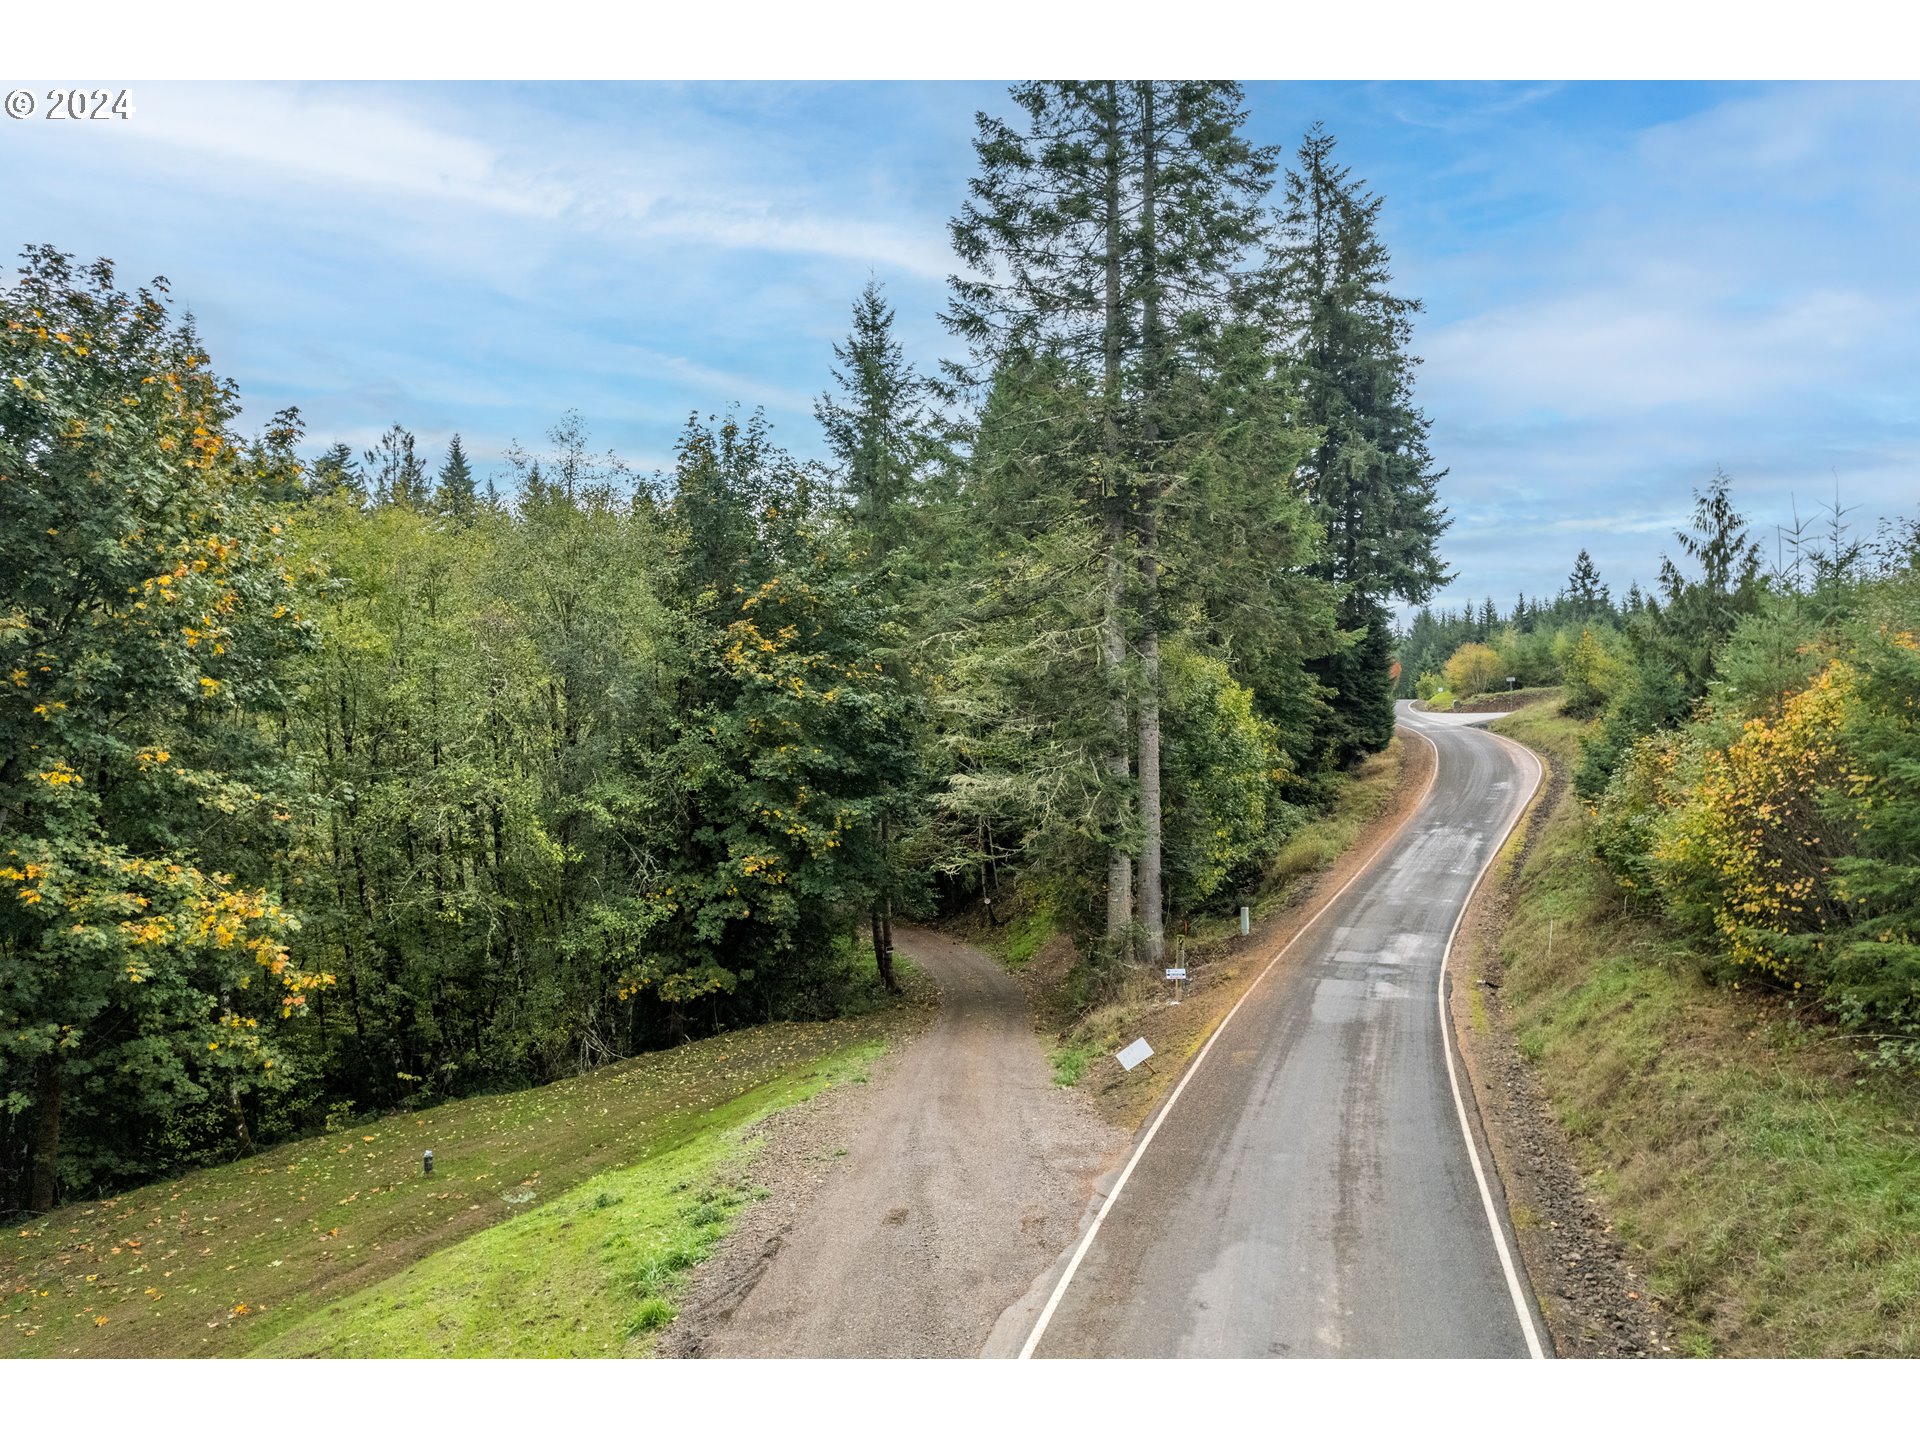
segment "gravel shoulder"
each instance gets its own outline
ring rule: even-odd
[[[1548,755],[1539,755],[1549,774],[1513,841],[1470,905],[1457,942],[1449,1001],[1452,1021],[1487,1141],[1505,1192],[1518,1246],[1556,1355],[1583,1358],[1650,1357],[1670,1353],[1673,1324],[1650,1300],[1648,1284],[1628,1261],[1626,1249],[1594,1202],[1573,1158],[1566,1136],[1517,1045],[1502,1002],[1501,938],[1514,900],[1513,887],[1543,826],[1564,799],[1568,780]]]
[[[958,1357],[979,1355],[998,1319],[1076,1236],[1098,1179],[1124,1150],[1127,1132],[1100,1119],[1082,1096],[1055,1086],[1021,989],[992,958],[974,947],[932,931],[901,927],[897,946],[940,988],[941,1006],[924,1032],[877,1063],[867,1085],[845,1085],[763,1123],[748,1179],[770,1193],[748,1211],[716,1255],[697,1270],[679,1316],[655,1352],[665,1357]]]

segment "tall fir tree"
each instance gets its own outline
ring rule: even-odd
[[[1097,81],[1025,84],[1011,92],[1025,116],[1021,128],[981,114],[976,145],[981,167],[952,232],[957,252],[975,274],[955,279],[947,322],[973,349],[974,366],[961,375],[976,382],[1003,358],[1023,350],[1054,356],[1088,373],[1100,416],[1098,448],[1085,457],[1087,508],[1099,514],[1104,584],[1102,647],[1113,742],[1105,763],[1111,789],[1106,934],[1110,947],[1126,951],[1136,923],[1149,959],[1157,962],[1164,945],[1160,752],[1161,528],[1168,498],[1168,456],[1184,438],[1171,429],[1170,396],[1198,364],[1240,289],[1276,160],[1239,134],[1245,116],[1238,87],[1229,84]],[[1140,664],[1129,667],[1129,641]]]
[[[837,364],[830,370],[840,394],[824,393],[816,400],[815,413],[838,465],[852,524],[852,537],[867,592],[883,615],[884,633],[875,636],[875,660],[896,676],[904,674],[896,613],[905,589],[900,570],[908,561],[909,501],[918,470],[930,447],[924,401],[926,383],[909,365],[893,332],[893,313],[878,282],[870,279],[853,306],[852,329],[845,343],[832,347]],[[897,833],[915,807],[915,787],[909,781],[875,797],[865,836],[869,923],[877,967],[887,990],[898,990],[893,963],[892,920],[907,882],[896,852]],[[910,748],[919,737],[902,736]]]
[[[478,506],[474,476],[457,431],[451,438],[446,458],[438,474],[433,499],[434,510],[442,516],[460,523],[470,522],[476,513]]]
[[[1322,433],[1299,477],[1328,530],[1328,544],[1321,573],[1340,587],[1339,625],[1356,642],[1316,666],[1330,697],[1323,739],[1331,761],[1344,765],[1387,744],[1392,730],[1389,599],[1419,603],[1449,579],[1436,545],[1449,523],[1436,491],[1444,472],[1436,469],[1427,447],[1429,422],[1411,401],[1416,360],[1407,349],[1420,302],[1391,292],[1390,255],[1378,232],[1382,201],[1334,160],[1335,138],[1317,125],[1307,133],[1287,174],[1276,255],[1278,309],[1299,363],[1302,417]]]
[[[350,445],[345,442],[336,442],[317,458],[308,474],[308,494],[314,500],[338,498],[357,508],[365,505],[368,498],[366,482]]]
[[[1567,597],[1573,618],[1583,621],[1611,614],[1612,606],[1606,585],[1601,581],[1599,572],[1588,551],[1583,548],[1579,552],[1567,586]]]

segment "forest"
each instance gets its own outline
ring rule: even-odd
[[[1289,156],[1246,140],[1244,97],[1231,83],[1105,81],[1015,85],[1006,115],[977,117],[975,176],[953,211],[948,357],[909,360],[879,280],[852,300],[848,336],[822,359],[817,419],[830,462],[808,461],[730,396],[687,418],[670,473],[635,474],[571,411],[483,479],[458,440],[429,456],[402,422],[367,450],[310,436],[294,408],[243,434],[240,396],[162,280],[126,290],[110,263],[28,245],[0,306],[0,1130],[0,1210],[37,1212],[378,1111],[530,1085],[733,1026],[844,1013],[895,987],[893,918],[942,915],[1013,889],[1038,897],[1077,942],[1076,984],[1090,1004],[1163,956],[1170,922],[1234,903],[1345,770],[1391,738],[1396,604],[1422,604],[1450,579],[1436,549],[1447,524],[1408,345],[1418,301],[1394,292],[1381,205],[1316,126]]]

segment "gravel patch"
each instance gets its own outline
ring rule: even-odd
[[[1054,1086],[1022,991],[990,956],[949,936],[903,927],[895,933],[900,949],[939,986],[943,1003],[922,1034],[875,1065],[869,1084],[840,1086],[763,1122],[748,1181],[769,1191],[695,1276],[679,1317],[656,1349],[663,1356],[947,1357],[979,1355],[1001,1313],[1023,1296],[1077,1233],[1097,1179],[1121,1151],[1127,1135],[1100,1120],[1081,1096]]]

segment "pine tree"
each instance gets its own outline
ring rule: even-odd
[[[404,427],[396,423],[383,434],[376,447],[363,452],[371,479],[372,498],[375,504],[419,508],[428,500],[425,465],[415,453],[415,436]]]
[[[364,506],[367,500],[367,487],[350,445],[345,442],[336,442],[320,455],[311,469],[308,484],[309,496],[317,500],[340,496],[356,507]]]
[[[1612,613],[1612,605],[1607,590],[1588,551],[1583,548],[1579,553],[1569,579],[1566,593],[1573,618],[1583,621]]]
[[[471,468],[463,449],[460,437],[457,431],[451,439],[446,459],[439,472],[433,499],[435,512],[459,523],[466,523],[472,519],[477,509],[476,487]]]
[[[1196,363],[1193,342],[1213,332],[1237,290],[1243,254],[1256,238],[1274,161],[1239,135],[1244,116],[1239,88],[1225,84],[1098,81],[1022,84],[1011,92],[1026,116],[1023,130],[981,114],[975,143],[982,169],[952,230],[956,250],[978,278],[955,277],[947,322],[973,349],[973,367],[955,373],[975,385],[1003,359],[1021,351],[1055,357],[1090,375],[1100,414],[1098,452],[1086,456],[1090,507],[1099,511],[1105,592],[1102,643],[1113,745],[1105,763],[1111,789],[1106,937],[1114,949],[1126,949],[1133,913],[1134,850],[1140,861],[1139,925],[1149,959],[1158,960],[1163,944],[1160,767],[1160,553],[1167,453],[1179,439],[1169,428],[1168,398]],[[1127,673],[1128,638],[1135,638],[1140,661],[1137,680]],[[1129,734],[1129,701],[1137,701],[1137,726]],[[1129,786],[1138,752],[1138,792]]]
[[[1406,350],[1419,302],[1390,292],[1390,256],[1377,231],[1382,202],[1333,160],[1334,138],[1316,124],[1307,134],[1286,177],[1277,261],[1277,306],[1299,364],[1303,418],[1323,437],[1298,477],[1327,527],[1329,545],[1320,573],[1340,587],[1339,627],[1365,640],[1320,662],[1316,671],[1332,694],[1324,740],[1331,758],[1342,765],[1384,746],[1392,734],[1391,679],[1379,661],[1390,649],[1388,598],[1421,602],[1448,579],[1436,543],[1449,524],[1436,493],[1440,477],[1427,448],[1428,420],[1411,402],[1415,358]]]
[[[917,471],[929,449],[923,401],[925,382],[913,371],[892,332],[893,314],[877,281],[869,280],[853,307],[853,328],[846,342],[832,347],[838,365],[831,371],[841,395],[822,394],[815,403],[815,415],[841,468],[841,483],[850,503],[854,542],[869,595],[888,609],[899,606],[903,588],[897,571],[911,520],[907,503]],[[871,856],[869,920],[877,967],[887,990],[898,991],[893,968],[892,918],[904,883],[894,853],[894,837],[914,806],[912,786],[901,786],[876,797],[870,826]],[[905,673],[897,646],[881,643],[872,652],[893,674]]]
[[[841,397],[826,392],[816,399],[814,414],[840,467],[854,522],[881,561],[896,547],[906,518],[902,508],[928,447],[924,394],[927,383],[913,371],[893,333],[894,313],[879,283],[870,279],[853,306],[853,327],[845,343],[832,346],[837,366],[830,370]]]

